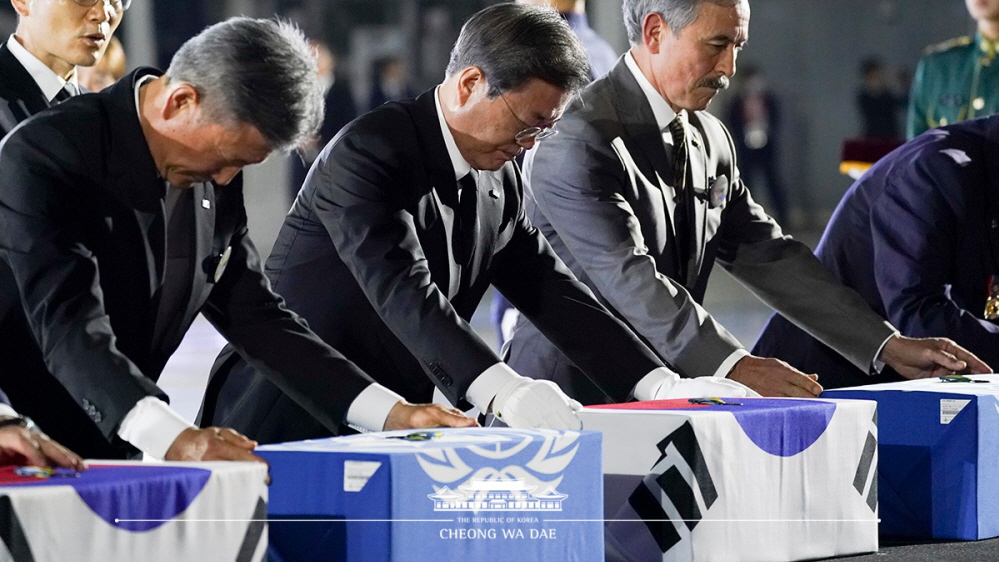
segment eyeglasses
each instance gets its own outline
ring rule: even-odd
[[[90,8],[94,6],[99,2],[103,2],[108,1],[112,7],[116,12],[123,12],[129,8],[132,0],[73,0],[73,2],[82,7]]]
[[[500,95],[511,114],[525,127],[515,135],[515,141],[520,142],[526,141],[532,139],[540,141],[546,138],[550,138],[559,132],[555,129],[557,122],[548,127],[531,126],[519,118],[501,92]]]

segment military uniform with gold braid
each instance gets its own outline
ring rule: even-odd
[[[929,129],[973,118],[999,113],[999,61],[996,56],[999,40],[985,39],[980,32],[974,35],[957,38],[929,47],[917,66],[910,98],[906,128],[906,137],[911,138]]]

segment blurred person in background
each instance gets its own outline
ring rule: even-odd
[[[996,113],[999,109],[999,63],[996,59],[999,48],[999,0],[965,0],[968,12],[976,24],[975,34],[949,40],[929,47],[917,65],[911,89],[905,136],[910,139],[929,129]]]
[[[309,169],[321,150],[328,144],[339,130],[357,116],[357,110],[350,83],[345,74],[338,71],[340,66],[340,56],[331,50],[325,42],[314,40],[310,42],[316,53],[319,76],[324,89],[324,117],[317,134],[309,138],[289,156],[289,165],[291,170],[290,189],[292,201],[304,182]]]
[[[401,59],[395,56],[388,55],[377,58],[372,64],[372,84],[368,101],[368,108],[373,109],[388,101],[414,98],[416,94],[408,84],[406,68]]]
[[[781,108],[777,97],[768,86],[763,73],[759,67],[746,64],[743,70],[741,85],[730,103],[726,122],[736,146],[739,166],[743,179],[754,185],[760,185],[760,179],[767,190],[774,215],[779,224],[787,224],[790,218],[787,194],[781,177],[778,145],[781,120]]]

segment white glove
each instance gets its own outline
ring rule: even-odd
[[[713,397],[726,398],[749,397],[761,397],[758,393],[746,386],[738,382],[724,378],[708,376],[686,379],[675,376],[675,378],[665,378],[654,393],[653,400],[684,398],[700,398]]]
[[[583,408],[580,403],[570,398],[552,381],[531,379],[526,377],[519,376],[503,385],[496,394],[492,404],[492,411],[497,418],[513,428],[538,428],[578,430],[582,428],[582,423],[575,413]]]

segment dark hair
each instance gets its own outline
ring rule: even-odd
[[[255,127],[275,149],[287,149],[295,146],[318,129],[323,113],[323,91],[318,75],[315,55],[304,35],[294,24],[284,21],[236,17],[209,27],[185,43],[174,56],[166,73],[169,79],[189,83],[198,90],[208,119],[225,124],[247,123]]]
[[[882,71],[883,67],[882,61],[877,57],[872,56],[864,59],[861,63],[860,68],[862,76],[867,76],[874,72]]]
[[[489,96],[494,97],[505,91],[518,89],[531,79],[536,78],[569,92],[575,92],[591,80],[585,52],[576,37],[563,18],[553,9],[539,6],[508,3],[491,6],[476,13],[465,23],[451,53],[446,75],[450,76],[472,65],[481,68],[489,85]]]
[[[622,6],[624,21],[629,41],[633,46],[642,42],[642,25],[646,16],[651,13],[660,13],[666,22],[672,34],[676,35],[685,27],[694,22],[699,14],[701,3],[708,2],[723,5],[737,5],[741,0],[624,0]]]

